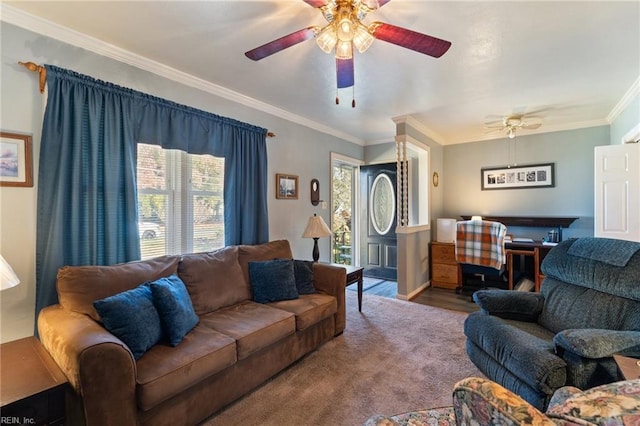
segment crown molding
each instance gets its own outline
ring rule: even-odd
[[[194,76],[95,38],[28,13],[8,5],[0,3],[0,20],[28,30],[121,62],[171,80],[266,113],[344,140],[362,146],[366,144],[363,140],[354,136],[258,100]]]
[[[636,97],[640,96],[640,75],[627,91],[620,101],[616,104],[607,117],[607,122],[612,123],[623,112]]]
[[[422,123],[410,115],[403,115],[401,116],[393,117],[392,119],[396,124],[405,123],[413,128],[441,145],[447,145],[447,140],[439,134],[432,130]]]

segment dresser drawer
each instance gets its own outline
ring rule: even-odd
[[[458,284],[458,265],[438,264],[434,264],[432,267],[432,280],[435,286],[436,285],[443,283],[453,284],[454,287]]]
[[[457,264],[456,260],[455,251],[455,244],[439,244],[433,243],[431,257],[432,255],[432,263],[436,263]]]

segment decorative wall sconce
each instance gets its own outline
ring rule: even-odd
[[[319,203],[323,201],[324,200],[320,200],[320,196],[319,183],[318,179],[315,179],[315,178],[311,180],[310,187],[310,196],[311,204],[316,207]]]

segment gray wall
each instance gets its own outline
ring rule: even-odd
[[[461,215],[547,216],[574,216],[580,218],[564,232],[564,237],[593,236],[594,184],[593,178],[594,146],[609,144],[609,125],[590,128],[517,137],[517,164],[555,163],[555,187],[481,191],[481,168],[506,165],[509,161],[508,139],[504,139],[446,146],[444,150],[444,173],[446,177],[444,200],[444,216],[457,218]],[[547,229],[533,228],[509,229],[514,235],[539,239],[546,235]]]
[[[44,97],[38,92],[38,76],[17,64],[19,60],[60,66],[107,81],[217,114],[267,128],[278,136],[268,139],[269,211],[270,239],[286,238],[290,240],[295,257],[311,260],[313,241],[300,238],[309,216],[317,212],[329,224],[330,212],[311,205],[309,191],[310,179],[317,178],[320,182],[321,198],[328,202],[330,194],[330,152],[334,152],[358,159],[363,159],[363,147],[328,135],[163,77],[17,27],[0,21],[1,59],[0,77],[1,101],[0,126],[2,130],[33,135],[34,160],[36,185],[32,188],[0,187],[0,252],[12,266],[21,280],[21,285],[2,292],[0,303],[0,341],[5,342],[33,334],[34,325],[37,162],[40,144],[40,134],[44,109]],[[299,175],[299,200],[275,200],[275,177],[276,173]],[[329,261],[330,238],[322,238],[320,242],[321,260]]]

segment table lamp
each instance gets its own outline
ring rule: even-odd
[[[318,239],[321,237],[327,237],[331,235],[331,231],[327,225],[324,221],[321,216],[314,215],[310,217],[307,225],[302,235],[303,238],[314,238],[314,246],[312,255],[314,262],[318,262],[319,256]]]
[[[0,290],[4,290],[16,286],[21,282],[11,267],[0,254]]]

